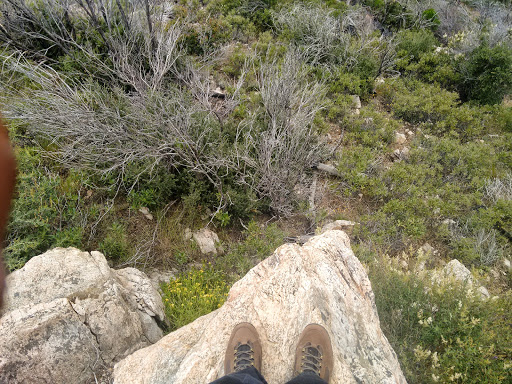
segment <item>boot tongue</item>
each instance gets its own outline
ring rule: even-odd
[[[236,347],[235,353],[235,361],[234,365],[235,371],[239,371],[244,369],[252,365],[253,360],[254,360],[252,356],[253,352],[252,347],[248,344],[241,344]]]
[[[303,357],[303,371],[307,373],[311,373],[320,376],[320,372],[321,354],[317,348],[310,346],[304,348]]]

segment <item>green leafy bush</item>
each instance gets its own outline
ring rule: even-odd
[[[165,307],[165,312],[167,317],[170,322],[170,331],[175,330],[193,321],[199,317],[207,314],[219,308],[226,300],[229,287],[223,274],[215,269],[210,265],[205,265],[200,269],[192,269],[188,273],[184,273],[168,283],[161,286],[163,294],[162,296]]]
[[[424,29],[418,30],[406,30],[400,31],[397,35],[398,43],[396,49],[399,60],[397,64],[399,68],[405,68],[412,62],[418,62],[422,56],[434,50],[437,42],[437,40],[432,32]]]
[[[423,278],[407,271],[402,273],[398,265],[385,257],[377,262],[370,264],[370,277],[383,330],[397,354],[408,382],[419,383],[453,382],[458,383],[502,383],[506,381],[510,371],[512,351],[512,333],[503,331],[512,320],[512,299],[509,292],[494,300],[482,300],[475,293],[471,294],[463,287],[450,284],[432,287],[429,277]]]
[[[107,230],[106,234],[103,240],[99,243],[99,247],[102,252],[109,258],[117,261],[128,258],[128,242],[126,232],[126,227],[122,223],[118,222],[114,222]]]
[[[221,269],[227,272],[232,272],[234,280],[242,276],[257,263],[265,258],[270,256],[278,246],[282,245],[284,240],[284,233],[278,228],[276,224],[272,224],[267,226],[261,226],[254,221],[250,221],[244,234],[244,240],[234,245],[226,254],[219,258],[217,262]]]
[[[436,123],[446,119],[457,105],[458,97],[456,93],[450,92],[443,89],[438,85],[431,85],[415,81],[411,81],[402,86],[398,81],[394,86],[396,92],[392,102],[392,107],[394,115],[410,123],[416,124],[421,123]]]
[[[492,47],[484,41],[479,47],[472,51],[469,55],[460,58],[458,71],[461,73],[462,80],[459,86],[460,95],[463,100],[474,100],[482,104],[496,104],[501,102],[504,96],[512,91],[512,49],[503,44]]]
[[[81,188],[81,181],[80,176],[71,174],[65,178],[43,166],[41,156],[33,149],[28,147],[17,150],[18,171],[16,193],[7,230],[7,245],[4,251],[7,267],[11,271],[22,267],[30,258],[39,254],[51,247],[58,246],[66,247],[70,246],[81,247],[83,236],[82,216],[85,212],[83,201],[78,193]]]

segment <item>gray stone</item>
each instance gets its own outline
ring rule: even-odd
[[[216,233],[207,228],[204,228],[200,230],[193,233],[193,237],[200,249],[201,253],[206,254],[217,254],[218,252],[217,246],[220,241]]]
[[[473,282],[473,278],[471,272],[461,263],[455,259],[449,262],[443,269],[443,274],[448,277],[453,277],[454,279],[463,283],[467,283],[472,284]]]
[[[332,165],[328,164],[319,163],[317,166],[317,169],[333,176],[339,177],[341,176],[336,167]]]
[[[139,212],[143,214],[148,220],[152,221],[153,219],[153,215],[152,215],[147,207],[141,207],[139,210]]]
[[[486,299],[490,298],[490,295],[488,291],[484,286],[481,286],[477,288],[477,292],[479,293],[482,298],[486,298]]]
[[[90,382],[93,370],[100,367],[104,362],[97,353],[98,345],[94,335],[65,298],[59,298],[49,302],[30,305],[11,311],[0,318],[0,382],[12,384],[19,383],[85,383]]]
[[[308,323],[318,323],[325,326],[331,337],[334,355],[334,367],[330,383],[406,383],[396,356],[381,330],[371,286],[363,266],[351,251],[348,235],[340,231],[329,231],[313,238],[302,247],[296,244],[287,244],[278,248],[273,255],[259,264],[231,288],[227,301],[221,308],[164,337],[154,345],[138,351],[116,364],[114,370],[114,384],[150,383],[154,384],[207,383],[223,375],[223,365],[225,350],[231,331],[237,323],[249,321],[259,330],[264,355],[262,373],[270,383],[281,383],[291,379],[293,372],[293,356],[299,335]]]
[[[175,278],[175,276],[178,272],[176,269],[166,270],[150,269],[147,273],[153,287],[153,288],[159,292],[161,292],[161,287],[160,289],[161,284],[168,284],[171,280]]]
[[[350,96],[352,100],[352,104],[353,108],[357,109],[361,109],[362,106],[360,98],[358,95],[350,95]]]
[[[157,323],[164,320],[163,304],[160,297],[145,274],[133,268],[128,268],[118,271],[110,269],[104,256],[98,252],[82,252],[73,248],[56,248],[32,259],[22,268],[7,277],[7,303],[4,314],[0,319],[0,382],[16,383],[37,382],[65,383],[69,384],[91,382],[95,374],[100,375],[117,361],[136,350],[159,340],[163,334]]]
[[[447,225],[449,227],[456,225],[456,221],[455,221],[452,219],[446,219],[444,220],[443,220],[442,224]]]
[[[503,258],[503,266],[508,269],[511,269],[511,264],[510,260],[509,260],[505,258],[504,260]]]
[[[438,251],[428,243],[423,244],[418,250],[418,253],[421,253],[426,256],[432,256],[437,255]]]
[[[400,144],[401,144],[405,143],[407,139],[405,135],[401,133],[397,132],[395,132],[395,143]]]
[[[24,267],[8,275],[6,281],[8,289],[5,296],[6,304],[3,309],[3,313],[28,305],[33,305],[59,298],[75,296],[86,296],[99,293],[104,283],[112,278],[111,271],[105,258],[100,252],[83,252],[74,248],[56,248],[41,255],[33,257]]]
[[[326,224],[321,228],[320,233],[320,234],[331,230],[352,230],[352,228],[358,223],[346,220],[337,220]]]
[[[221,98],[225,98],[226,97],[226,93],[219,87],[216,87],[211,93],[211,97]]]

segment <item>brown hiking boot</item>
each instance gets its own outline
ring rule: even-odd
[[[261,371],[262,357],[262,352],[261,345],[257,331],[253,325],[249,323],[239,323],[234,329],[232,333],[226,350],[224,371],[226,375],[230,373],[237,372],[252,366]]]
[[[325,328],[317,324],[309,324],[304,330],[300,336],[296,351],[294,371],[294,376],[303,373],[312,373],[329,382],[332,371],[333,363],[333,353],[330,338]]]

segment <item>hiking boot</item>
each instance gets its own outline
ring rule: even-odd
[[[315,374],[329,383],[333,365],[333,353],[330,338],[325,328],[317,324],[309,324],[304,330],[300,336],[296,351],[294,371],[294,376],[303,373]]]
[[[226,375],[230,373],[237,372],[249,367],[253,366],[259,371],[261,371],[262,357],[262,352],[261,345],[258,334],[254,326],[249,323],[239,323],[234,329],[232,333],[226,350],[224,371]]]

